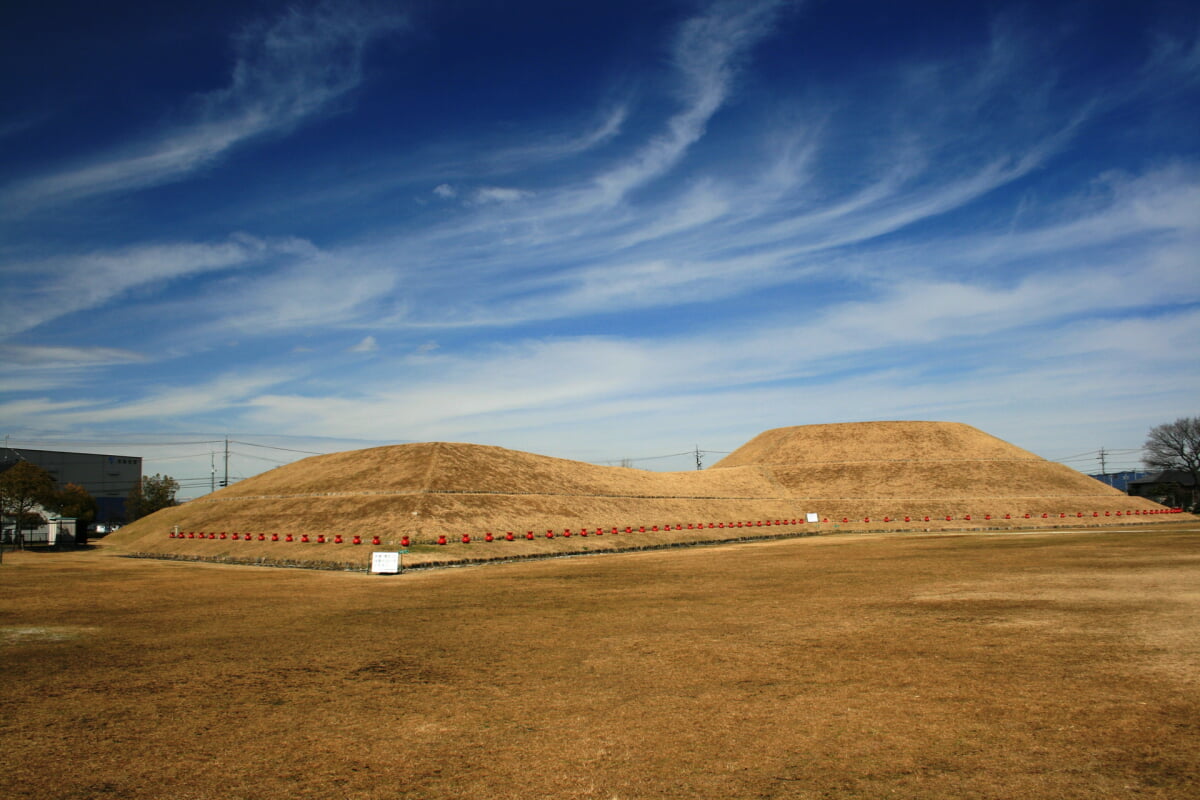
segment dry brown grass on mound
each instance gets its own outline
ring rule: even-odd
[[[274,543],[170,538],[168,531],[248,533],[378,537],[390,547],[407,535],[415,546],[431,545],[443,536],[457,544],[464,533],[480,540],[487,533],[536,531],[540,541],[510,547],[505,551],[452,547],[418,554],[418,559],[495,558],[513,554],[572,552],[583,547],[578,541],[540,539],[547,529],[617,528],[798,519],[811,512],[854,531],[875,528],[887,517],[924,522],[930,527],[999,527],[1057,525],[1065,514],[1155,509],[1150,501],[1129,497],[1062,465],[1054,464],[965,425],[923,421],[794,427],[765,432],[711,469],[668,474],[594,465],[492,447],[458,443],[412,444],[319,456],[284,466],[133,524],[109,538],[111,546],[131,552],[245,560],[296,558],[295,551]],[[725,527],[657,535],[643,544],[660,545],[706,538],[724,540],[738,535]],[[369,558],[361,547],[310,549],[305,558],[341,563]],[[587,545],[588,550],[631,546],[606,540]],[[1110,524],[1129,520],[1113,517],[1096,520]]]
[[[949,500],[959,497],[982,498],[1031,497],[1098,497],[1121,498],[1125,495],[1069,468],[1043,461],[1004,462],[992,461],[923,462],[914,461],[889,463],[885,465],[857,463],[774,466],[767,468],[778,484],[791,492],[803,495],[854,498],[880,498],[928,497],[934,494]]]
[[[799,426],[774,429],[763,432],[716,464],[715,468],[751,465],[786,465],[813,462],[820,463],[881,460],[992,459],[1025,459],[1041,461],[1037,456],[967,425],[959,423],[916,421],[883,421]]]

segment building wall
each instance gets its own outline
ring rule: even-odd
[[[23,459],[47,471],[57,482],[60,488],[71,482],[82,487],[96,499],[98,508],[97,521],[102,522],[124,519],[124,500],[142,477],[142,458],[136,457],[10,448],[4,455],[6,460]]]

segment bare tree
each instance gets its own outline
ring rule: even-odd
[[[1151,429],[1145,444],[1143,462],[1149,468],[1161,470],[1175,470],[1185,472],[1192,477],[1191,493],[1193,507],[1197,502],[1197,492],[1200,487],[1200,417],[1179,418],[1174,422],[1160,425]]]

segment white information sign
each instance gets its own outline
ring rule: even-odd
[[[807,523],[818,523],[820,519],[818,514],[809,512],[806,516]]]
[[[400,572],[400,552],[373,552],[372,557],[372,561],[371,572],[379,574],[396,574]]]

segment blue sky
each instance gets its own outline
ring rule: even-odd
[[[964,421],[1048,457],[1141,445],[1148,427],[1200,412],[1200,10],[1190,2],[549,2],[273,3],[19,5],[0,35],[0,426],[15,442],[44,447],[143,441],[148,471],[196,472],[183,450],[148,446],[227,434],[316,451],[383,442],[450,440],[493,444],[592,462],[738,445],[771,426],[883,419]]]

